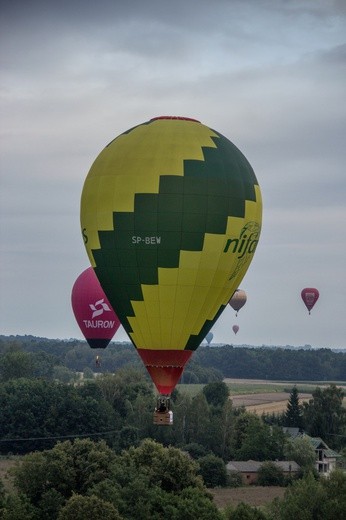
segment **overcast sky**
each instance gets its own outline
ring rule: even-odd
[[[111,139],[133,126],[159,115],[177,115],[195,118],[226,136],[245,154],[255,171],[263,194],[263,231],[257,253],[241,285],[249,299],[237,318],[228,306],[213,329],[215,343],[283,345],[346,348],[346,9],[346,0],[126,0],[100,0],[91,3],[84,0],[36,1],[2,0],[0,17],[1,89],[1,196],[0,335],[29,334],[51,338],[83,338],[71,310],[70,295],[75,278],[89,265],[80,232],[79,211],[82,186],[93,160]],[[299,295],[303,287],[317,287],[321,295],[310,317]],[[113,339],[128,339],[122,328]],[[236,337],[231,328],[236,322],[241,327]]]

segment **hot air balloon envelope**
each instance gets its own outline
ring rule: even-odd
[[[207,332],[209,333],[205,336],[207,337],[205,338],[208,344],[209,346],[213,338],[213,333],[211,332]]]
[[[109,302],[91,266],[79,275],[74,284],[72,289],[71,300],[73,311],[77,322],[82,332],[90,347],[95,348],[105,348],[110,342],[120,325],[120,322]]]
[[[246,292],[240,289],[237,289],[234,293],[232,297],[229,302],[230,306],[236,311],[236,316],[238,312],[243,306],[244,306],[247,300]]]
[[[239,326],[237,325],[233,325],[232,329],[235,334],[237,334],[237,333],[239,330]]]
[[[310,314],[312,308],[313,308],[319,297],[319,291],[315,288],[304,288],[301,292],[301,296],[303,300],[303,301],[307,308]]]
[[[116,138],[102,151],[93,164],[85,181],[81,203],[81,228],[89,258],[103,289],[127,333],[131,339],[160,393],[169,395],[176,385],[191,354],[201,343],[223,310],[248,269],[259,240],[262,210],[260,189],[252,168],[242,153],[227,139],[219,133],[191,118],[165,117],[156,118],[132,128]]]

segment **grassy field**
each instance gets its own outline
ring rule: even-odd
[[[293,386],[297,386],[298,392],[304,394],[310,394],[318,387],[326,387],[333,383],[346,390],[346,382],[331,382],[291,381],[280,382],[280,381],[267,380],[235,379],[226,378],[224,381],[228,386],[231,396],[240,395],[259,394],[279,392],[285,392],[289,393],[292,390]],[[203,390],[204,384],[178,384],[177,389],[193,397]]]

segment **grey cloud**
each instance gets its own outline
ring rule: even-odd
[[[162,114],[184,115],[195,118],[221,132],[239,147],[253,166],[263,191],[264,217],[262,236],[254,262],[242,284],[249,294],[249,304],[243,316],[241,341],[257,344],[269,342],[339,346],[344,342],[344,317],[340,311],[346,292],[344,272],[345,238],[344,230],[346,185],[344,172],[345,156],[345,3],[322,0],[287,1],[267,0],[228,1],[128,2],[101,1],[21,2],[4,2],[1,32],[2,72],[0,97],[2,109],[1,215],[6,223],[1,239],[1,314],[7,327],[4,333],[22,333],[66,337],[81,337],[70,310],[70,291],[75,278],[88,264],[79,229],[79,201],[84,178],[95,157],[110,140],[132,126]],[[317,320],[308,322],[299,301],[299,290],[305,285],[318,284],[322,294],[331,291],[337,295],[332,308],[321,298]],[[216,341],[229,341],[229,317],[226,312],[214,332]],[[264,295],[273,302],[269,308],[263,304]],[[333,323],[332,335],[327,329],[326,323]]]

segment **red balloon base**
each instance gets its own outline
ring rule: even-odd
[[[184,367],[192,355],[192,351],[184,350],[179,351],[167,350],[157,350],[137,349],[138,353],[147,369],[159,393],[163,395],[170,395],[181,377]]]

